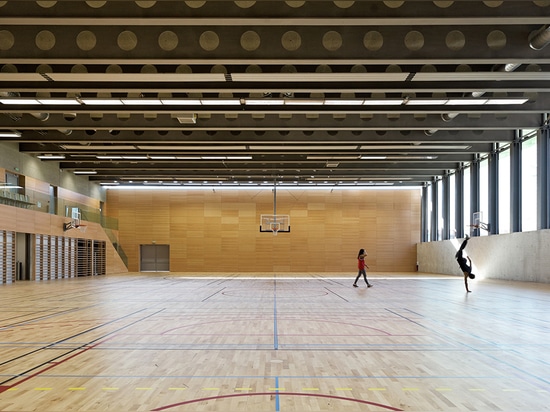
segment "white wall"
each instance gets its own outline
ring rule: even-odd
[[[550,283],[550,230],[535,231],[471,238],[465,250],[466,254],[470,257],[474,266],[473,271],[479,278],[484,278]],[[445,274],[463,276],[455,258],[455,254],[464,239],[454,239],[445,241],[418,243],[417,248],[417,256],[420,272]]]

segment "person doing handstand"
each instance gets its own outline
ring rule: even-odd
[[[463,257],[463,252],[468,242],[469,238],[466,234],[465,240],[462,243],[459,249],[455,255],[455,257],[464,275],[465,288],[468,293],[470,292],[468,285],[468,278],[473,279],[476,277],[472,272],[472,264],[471,260],[469,256],[467,256],[467,259]]]

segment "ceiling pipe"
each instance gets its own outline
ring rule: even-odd
[[[521,64],[519,63],[508,63],[498,68],[498,71],[505,72],[511,72],[517,69]],[[461,113],[454,112],[452,113],[442,113],[441,117],[443,121],[448,122],[457,117]],[[475,91],[471,93],[471,97],[478,98],[482,96],[487,92],[481,91]],[[429,130],[425,130],[424,132],[426,136],[431,136],[436,133],[439,129],[431,129]],[[550,40],[550,33],[549,35],[549,42]]]
[[[534,32],[530,35],[529,41],[529,45],[532,49],[536,50],[540,50],[547,46],[550,42],[550,25],[545,25],[538,30]]]

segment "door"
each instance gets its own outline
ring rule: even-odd
[[[140,245],[140,271],[145,272],[169,272],[170,268],[170,254],[169,245],[161,245],[151,244],[149,245]]]

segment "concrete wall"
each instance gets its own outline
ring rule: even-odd
[[[550,230],[535,231],[471,238],[465,250],[473,263],[473,272],[479,278],[523,281],[545,283],[550,283]],[[420,272],[435,273],[462,276],[462,273],[454,257],[463,239],[453,239],[444,241],[419,243],[416,248],[419,267]]]
[[[9,172],[31,177],[38,180],[88,196],[105,202],[106,196],[105,190],[99,184],[91,182],[86,176],[77,176],[70,171],[66,171],[59,169],[59,162],[55,161],[42,161],[33,156],[19,152],[17,143],[7,142],[0,142],[0,168],[4,168]]]

